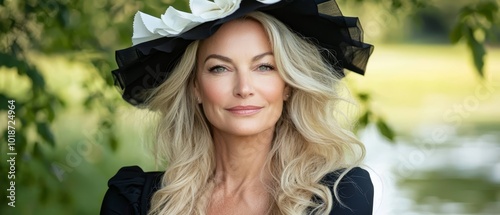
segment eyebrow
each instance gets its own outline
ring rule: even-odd
[[[204,62],[208,61],[211,58],[213,58],[221,60],[227,62],[232,63],[232,60],[228,57],[216,54],[212,54],[208,56],[207,56]],[[256,61],[268,55],[273,55],[273,52],[266,52],[261,54],[260,54],[253,57],[252,60],[252,61]]]

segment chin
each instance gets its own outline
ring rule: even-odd
[[[221,128],[214,128],[226,134],[237,136],[246,137],[270,134],[272,135],[274,131],[275,126],[273,124],[272,126],[266,125],[267,126],[259,125],[252,125],[248,123],[243,124],[243,126],[240,122],[239,124],[228,124],[228,125]]]

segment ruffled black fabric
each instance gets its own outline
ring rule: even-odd
[[[361,168],[357,167],[350,170],[340,181],[337,189],[340,199],[344,205],[340,205],[336,200],[329,215],[371,215],[373,211],[373,204],[374,188],[369,173]],[[340,174],[340,170],[326,175],[321,182],[331,188],[332,197],[334,197],[333,186]]]
[[[283,0],[271,5],[264,4],[254,0],[243,0],[239,9],[227,17],[202,24],[180,35],[173,37],[165,37],[138,44],[132,47],[116,51],[116,61],[119,68],[112,72],[115,82],[122,92],[123,99],[135,106],[140,107],[144,106],[145,99],[148,95],[150,89],[154,88],[164,82],[181,57],[187,47],[192,41],[204,39],[214,34],[221,25],[229,21],[243,16],[251,11],[261,11],[277,18],[295,32],[310,40],[328,51],[323,51],[323,57],[336,69],[339,76],[344,76],[343,69],[347,69],[360,74],[364,74],[367,62],[373,50],[373,46],[363,42],[363,32],[358,19],[354,17],[344,17],[334,0],[329,1],[323,0]]]
[[[117,174],[110,179],[108,183],[108,190],[105,194],[101,208],[100,214],[107,215],[146,215],[149,208],[151,198],[154,192],[159,189],[163,172],[144,172],[139,166],[132,166],[130,167],[124,167],[119,170]]]
[[[159,189],[161,179],[163,172],[145,172],[140,168],[136,166],[121,168],[116,175],[109,180],[108,185],[109,188],[105,195],[101,208],[101,215],[146,215],[149,209],[151,196]],[[345,207],[336,202],[329,214],[332,215],[372,215],[374,189],[368,172],[362,168],[356,167],[347,173],[345,177],[339,182],[338,191],[341,201],[348,207]],[[325,176],[321,182],[331,188],[332,196],[334,196],[333,191],[333,185],[340,175],[340,171],[335,171]]]

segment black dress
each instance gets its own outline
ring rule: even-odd
[[[109,188],[104,197],[100,213],[107,215],[146,215],[150,205],[150,199],[153,193],[160,188],[160,182],[164,172],[145,172],[137,166],[122,167],[116,175],[111,178],[108,183]],[[350,208],[343,207],[337,203],[334,204],[330,215],[372,215],[373,197],[374,192],[372,183],[368,172],[362,168],[356,167],[346,174],[339,184],[338,191],[342,202]],[[339,172],[338,171],[327,174],[323,179],[322,183],[330,187],[333,195],[333,183],[338,179]]]

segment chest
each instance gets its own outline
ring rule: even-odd
[[[269,205],[270,199],[266,193],[248,193],[231,196],[221,194],[223,193],[214,192],[211,197],[208,206],[208,215],[260,215],[267,214],[269,209]]]

